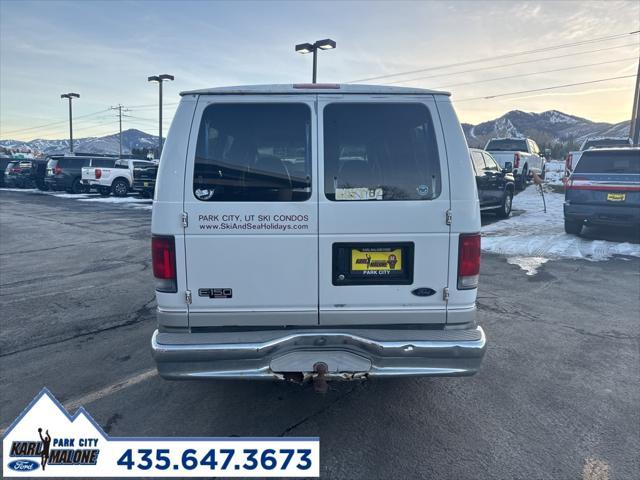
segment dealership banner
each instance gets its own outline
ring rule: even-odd
[[[319,437],[291,437],[179,437],[109,437],[82,407],[71,416],[45,387],[4,433],[3,442],[3,477],[248,477],[319,477]]]

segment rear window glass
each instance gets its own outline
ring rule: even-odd
[[[84,158],[78,157],[76,158],[65,158],[59,159],[57,165],[64,169],[64,167],[71,168],[80,168],[84,166],[89,166],[90,160],[89,158]]]
[[[193,190],[195,198],[204,201],[305,201],[311,196],[311,113],[308,105],[293,103],[266,103],[262,104],[217,104],[209,106],[204,111],[199,131],[193,178]]]
[[[528,151],[527,146],[526,140],[512,139],[498,139],[489,141],[485,149],[491,151]]]
[[[92,162],[92,166],[99,167],[113,167],[116,160],[112,159],[93,159]]]
[[[607,139],[603,139],[591,140],[586,141],[582,149],[587,150],[591,148],[602,148],[607,147],[626,146],[630,146],[629,139],[623,138],[616,139],[612,138]]]
[[[333,103],[324,108],[324,145],[325,195],[331,201],[386,200],[428,200],[437,197],[441,190],[440,164],[433,125],[429,111],[423,104],[365,104]]]
[[[580,158],[573,173],[628,174],[640,174],[640,151],[636,150],[630,150],[628,151],[616,151],[612,152],[596,151],[586,151]]]

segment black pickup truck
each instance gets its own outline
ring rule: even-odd
[[[143,196],[153,197],[158,169],[158,164],[148,164],[140,162],[134,162],[133,175],[133,182],[132,189]]]

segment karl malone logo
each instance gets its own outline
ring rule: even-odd
[[[3,452],[6,477],[12,471],[19,475],[28,472],[40,476],[55,475],[68,470],[64,467],[93,466],[97,465],[101,446],[106,440],[103,432],[82,407],[72,417],[45,387],[6,432],[3,439]]]
[[[11,441],[10,457],[39,457],[42,470],[46,469],[47,465],[96,465],[100,449],[95,448],[86,448],[97,446],[98,438],[77,438],[54,437],[52,449],[52,438],[47,429],[44,434],[42,428],[38,428],[39,441],[25,440]],[[9,468],[18,471],[33,471],[38,464],[30,460],[17,460],[9,463]]]

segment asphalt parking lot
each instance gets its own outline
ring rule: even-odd
[[[500,479],[637,478],[640,467],[640,334],[640,258],[615,256],[607,261],[564,260],[548,261],[531,277],[499,255],[484,255],[478,302],[480,320],[490,343],[481,372],[476,377],[369,381],[361,383],[333,383],[327,396],[318,395],[308,386],[263,382],[167,382],[156,376],[148,342],[155,326],[149,243],[150,211],[41,195],[0,191],[0,406],[0,428],[5,429],[44,385],[71,410],[83,404],[108,434],[118,436],[319,436],[321,440],[321,472],[323,478],[491,478]]]

